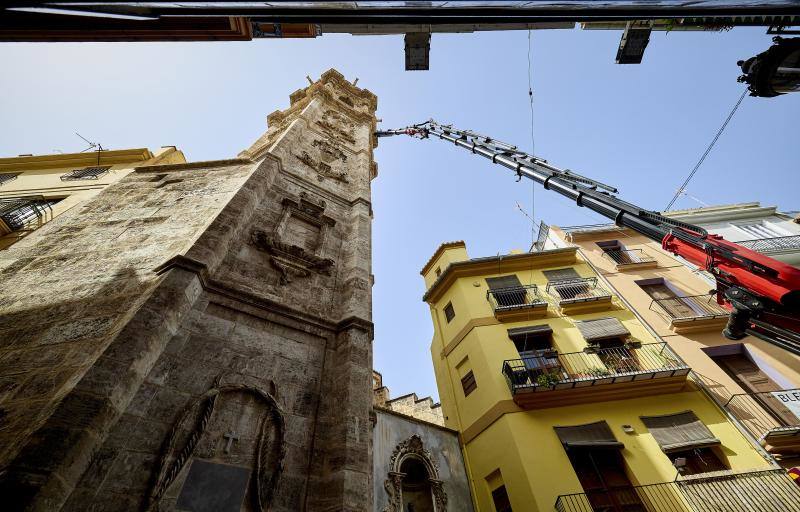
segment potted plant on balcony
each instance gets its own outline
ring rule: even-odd
[[[552,372],[546,372],[538,375],[535,380],[535,384],[540,387],[552,387],[561,382],[561,377],[558,373]]]

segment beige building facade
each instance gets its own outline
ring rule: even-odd
[[[721,335],[729,313],[716,303],[715,295],[710,292],[713,287],[707,276],[683,260],[662,250],[659,244],[632,231],[613,225],[596,225],[569,227],[551,227],[547,246],[563,247],[576,246],[587,262],[594,267],[613,292],[633,310],[648,329],[666,342],[692,369],[693,373],[715,400],[763,452],[786,468],[800,465],[800,357],[774,345],[751,336],[739,341],[732,341]],[[681,216],[679,212],[676,217],[689,222],[697,219],[697,215]]]
[[[42,155],[21,155],[16,157],[0,158],[0,250],[7,248],[36,229],[74,207],[94,197],[108,186],[119,181],[133,171],[135,167],[148,165],[185,163],[183,152],[174,147],[168,145],[153,152],[145,148],[100,151],[79,153]]]

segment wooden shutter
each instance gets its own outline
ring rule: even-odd
[[[601,319],[582,321],[576,321],[575,323],[584,338],[588,342],[593,342],[605,339],[626,337],[630,336],[630,333],[617,318],[601,318]]]
[[[641,419],[650,432],[659,444],[664,452],[668,453],[672,451],[685,450],[691,448],[699,448],[717,445],[721,443],[696,416],[691,410],[675,414],[656,416],[642,416]]]
[[[472,370],[469,370],[461,379],[462,388],[464,393],[465,397],[469,395],[473,391],[477,388],[477,384]]]
[[[580,279],[580,277],[574,268],[562,268],[564,269],[548,270],[542,271],[549,283],[550,282],[555,282],[560,281]]]

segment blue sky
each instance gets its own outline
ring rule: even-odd
[[[261,40],[252,42],[176,43],[1,44],[0,49],[0,155],[81,151],[85,146],[75,131],[110,148],[177,146],[193,161],[231,157],[263,133],[267,113],[287,107],[289,94],[332,66],[377,94],[382,127],[399,127],[431,117],[529,148],[530,136],[527,85],[527,32],[433,35],[430,72],[404,72],[403,37],[326,36],[312,40]],[[740,28],[727,32],[653,34],[642,65],[615,66],[614,57],[621,32],[568,30],[533,32],[533,73],[537,154],[556,164],[616,185],[624,197],[650,209],[662,210],[701,154],[742,91],[735,62],[765,50],[772,42],[762,29]],[[376,152],[380,175],[373,183],[375,365],[395,397],[412,391],[437,397],[429,351],[432,329],[419,270],[442,241],[464,239],[471,256],[484,256],[530,246],[530,220],[517,209],[517,202],[531,213],[531,183],[516,183],[510,172],[446,144],[397,137],[382,140]],[[687,191],[708,205],[756,200],[788,210],[798,209],[797,120],[800,116],[800,93],[771,99],[747,98]],[[602,222],[601,218],[539,188],[535,192],[535,217],[552,224],[570,225]],[[675,207],[700,206],[692,199],[682,198]]]

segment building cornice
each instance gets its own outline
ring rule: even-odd
[[[513,254],[474,259],[451,263],[424,294],[422,300],[429,303],[436,302],[457,279],[465,277],[480,276],[527,270],[534,268],[548,267],[557,265],[574,263],[576,259],[577,247],[566,247],[555,249],[529,253]]]
[[[430,269],[435,261],[443,254],[446,249],[453,248],[461,247],[466,248],[466,243],[462,240],[457,240],[459,241],[454,241],[442,243],[436,250],[423,267],[419,274],[424,276]]]
[[[153,153],[147,148],[134,148],[136,149],[108,150],[93,152],[12,157],[6,158],[0,158],[0,172],[11,171],[39,170],[41,169],[75,167],[83,167],[95,165],[109,165],[147,161],[154,157]]]

